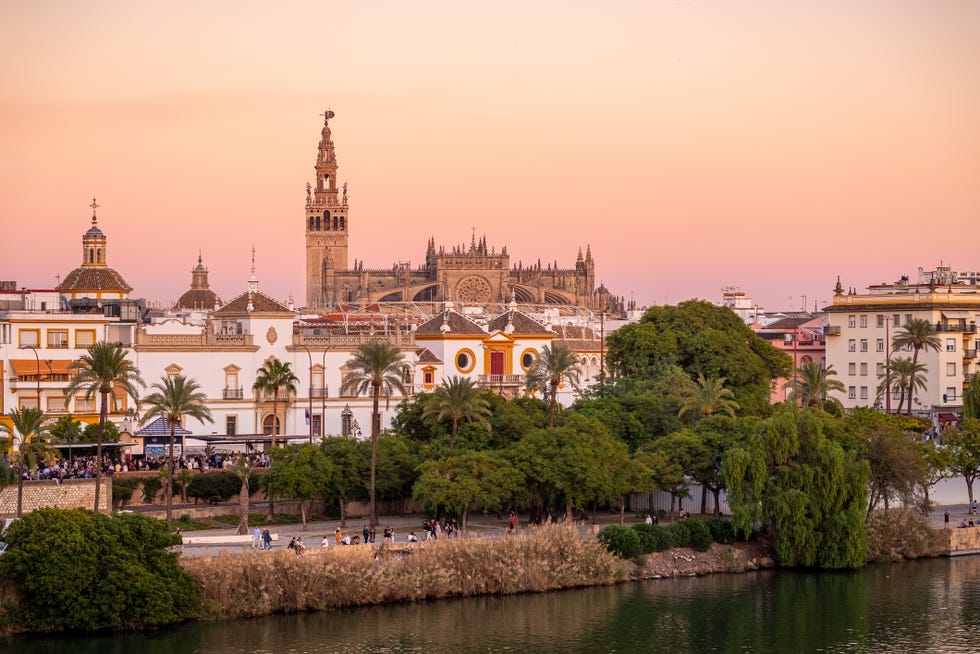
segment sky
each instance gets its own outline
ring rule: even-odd
[[[519,1],[226,2],[36,1],[0,2],[0,223],[3,235],[0,278],[33,288],[49,288],[80,263],[80,238],[90,224],[92,197],[99,199],[99,226],[108,236],[108,261],[134,288],[133,295],[169,305],[188,288],[199,251],[210,271],[211,288],[227,300],[246,289],[253,244],[261,291],[303,305],[305,183],[312,180],[322,112],[330,107],[341,182],[350,184],[350,255],[371,267],[423,263],[427,238],[447,246],[469,242],[474,231],[516,261],[573,266],[579,247],[591,246],[599,281],[637,305],[671,304],[695,297],[719,301],[722,287],[738,286],[768,311],[825,305],[835,283],[861,288],[946,263],[956,270],[980,270],[976,244],[980,199],[980,3],[969,0]]]

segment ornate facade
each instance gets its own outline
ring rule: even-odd
[[[351,304],[457,301],[470,304],[506,303],[513,299],[524,305],[571,305],[617,314],[623,312],[623,302],[595,282],[595,265],[589,246],[584,255],[580,248],[574,267],[560,269],[557,264],[513,265],[505,245],[500,251],[488,247],[485,237],[477,240],[475,233],[469,246],[437,247],[433,238],[429,240],[423,264],[415,267],[402,263],[379,269],[365,268],[364,262],[355,259],[352,266],[348,265],[349,216],[346,183],[338,199],[336,155],[329,124],[334,112],[326,111],[315,163],[316,185],[308,184],[305,221],[307,264],[307,309],[315,310]]]

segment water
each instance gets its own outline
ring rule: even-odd
[[[153,654],[298,654],[324,652],[471,652],[490,653],[539,652],[790,653],[796,652],[857,653],[969,653],[980,651],[980,557],[938,559],[879,566],[848,573],[797,573],[784,571],[655,581],[544,594],[451,600],[285,616],[212,624],[193,624],[149,634],[94,637],[25,637],[0,644],[0,651],[27,654],[130,654],[134,652]]]

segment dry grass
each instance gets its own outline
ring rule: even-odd
[[[869,548],[868,560],[881,562],[935,556],[941,547],[941,534],[929,526],[927,519],[918,513],[903,508],[887,511],[875,511],[866,521],[867,536]]]
[[[550,525],[505,538],[467,538],[390,546],[375,559],[377,548],[368,545],[310,550],[301,557],[288,550],[270,552],[248,551],[242,553],[182,559],[183,567],[198,579],[207,610],[217,616],[240,617],[437,598],[544,591],[579,586],[610,584],[623,578],[626,572],[621,562],[596,541],[584,541],[572,527]]]

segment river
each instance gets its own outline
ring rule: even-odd
[[[905,562],[843,573],[803,573],[778,571],[652,581],[544,594],[437,601],[207,624],[193,624],[140,635],[25,637],[0,642],[0,651],[21,654],[204,654],[291,654],[342,652],[510,653],[515,652],[643,652],[688,653],[720,652],[933,653],[980,652],[980,557]]]

